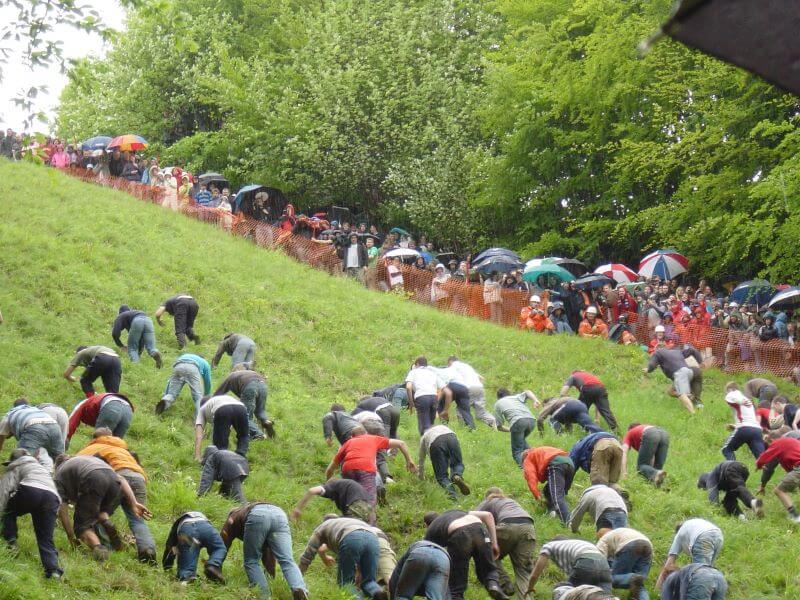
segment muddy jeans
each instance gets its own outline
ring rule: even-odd
[[[500,556],[496,563],[499,581],[506,593],[515,588],[518,600],[528,600],[533,597],[527,593],[528,582],[533,568],[535,555],[536,539],[534,526],[532,521],[528,523],[509,523],[501,522],[496,525],[496,531],[497,539],[500,550]],[[504,569],[501,561],[505,556],[509,556],[514,571],[515,579],[513,586],[508,575]]]
[[[203,396],[204,386],[201,374],[198,368],[194,363],[186,362],[180,362],[175,365],[172,373],[168,381],[166,389],[162,399],[165,404],[165,409],[170,407],[182,391],[184,385],[188,385],[191,393],[192,399],[195,405],[195,414],[199,409],[199,405]]]
[[[473,386],[468,388],[470,404],[475,413],[475,418],[483,422],[490,427],[496,427],[496,421],[494,417],[486,408],[485,391],[483,386]]]
[[[620,444],[617,440],[610,438],[602,438],[596,442],[592,454],[590,466],[590,479],[593,483],[598,480],[605,480],[611,487],[619,481],[621,473],[622,461],[622,448]]]
[[[142,517],[138,517],[124,502],[120,505],[128,521],[130,529],[134,536],[136,542],[137,550],[140,555],[150,552],[155,557],[156,548],[154,540],[148,526]],[[147,501],[146,488],[146,483],[144,477],[133,470],[123,469],[118,472],[127,482],[131,488],[137,501],[141,504],[146,505]]]

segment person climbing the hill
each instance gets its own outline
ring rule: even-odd
[[[63,573],[58,561],[58,552],[53,539],[60,499],[56,487],[49,470],[44,467],[25,448],[16,448],[5,463],[6,469],[0,480],[0,515],[2,515],[2,536],[10,551],[16,552],[18,530],[17,521],[19,517],[30,513],[40,558],[46,578],[60,579]]]
[[[127,481],[113,470],[105,461],[93,456],[70,456],[63,454],[56,459],[54,480],[61,503],[58,513],[60,521],[72,546],[77,546],[80,540],[91,550],[95,560],[104,561],[108,558],[109,551],[101,542],[94,529],[96,525],[101,525],[115,550],[120,550],[124,547],[121,539],[110,517],[122,501],[127,503],[129,509],[138,517],[150,518],[152,515],[146,507],[138,502]],[[73,522],[69,520],[69,504],[75,506]]]
[[[456,370],[449,367],[436,369],[439,378],[438,411],[440,419],[445,423],[449,417],[449,407],[455,399],[457,409],[457,414],[460,419],[467,427],[471,431],[475,431],[475,425],[470,406],[469,391],[460,373]]]
[[[350,439],[342,445],[326,469],[325,474],[327,480],[331,478],[337,466],[341,466],[342,477],[356,481],[364,487],[370,498],[371,506],[375,505],[377,498],[377,469],[376,456],[379,450],[396,449],[402,453],[406,461],[406,465],[409,472],[415,473],[417,469],[408,451],[406,444],[401,440],[391,440],[385,437],[366,434],[365,430],[360,425],[352,430]]]
[[[586,436],[574,444],[570,452],[570,458],[576,468],[580,468],[589,473],[591,483],[604,482],[615,490],[627,500],[627,493],[618,484],[621,475],[622,465],[622,447],[620,443],[613,435],[606,432],[599,432]]]
[[[565,396],[547,399],[542,409],[537,416],[537,427],[540,433],[544,434],[544,423],[548,418],[557,435],[563,434],[563,429],[571,433],[573,425],[578,424],[587,434],[602,431],[601,427],[590,418],[588,409],[584,403],[574,398]]]
[[[497,538],[494,518],[489,511],[473,511],[449,510],[442,513],[429,512],[424,515],[424,522],[426,526],[425,540],[433,542],[442,547],[446,548],[451,560],[451,570],[448,584],[451,600],[463,600],[467,589],[470,558],[474,561],[477,578],[487,591],[489,596],[496,600],[505,600],[509,597],[502,591],[495,562],[500,553]]]
[[[195,408],[195,413],[198,412],[203,397],[211,394],[211,368],[209,364],[202,356],[187,353],[181,355],[173,365],[173,370],[168,380],[164,395],[155,407],[155,414],[160,415],[172,405],[180,394],[184,385],[188,385]]]
[[[567,538],[563,535],[558,535],[542,546],[531,576],[527,592],[533,596],[535,592],[535,586],[551,559],[561,571],[568,576],[568,583],[574,586],[594,585],[611,594],[612,584],[612,573],[606,558],[594,544],[583,540]]]
[[[608,339],[608,327],[604,321],[598,317],[598,309],[594,306],[589,306],[585,312],[584,318],[580,323],[578,330],[578,335],[583,338],[595,338]]]
[[[212,395],[219,396],[232,393],[240,399],[247,409],[248,415],[250,436],[251,440],[263,439],[264,435],[258,428],[259,422],[268,437],[275,438],[274,422],[267,417],[266,406],[268,391],[266,376],[239,363],[232,371],[219,385]]]
[[[185,294],[179,294],[168,299],[161,304],[155,314],[156,319],[160,326],[165,325],[160,318],[165,312],[173,316],[174,320],[175,335],[180,349],[184,348],[186,344],[186,337],[193,341],[196,345],[200,343],[200,338],[196,335],[193,326],[200,307],[197,302],[192,296]]]
[[[618,427],[616,419],[611,411],[606,388],[602,381],[596,376],[586,371],[573,371],[570,377],[567,378],[562,387],[560,393],[562,397],[567,395],[571,387],[575,387],[579,392],[579,400],[585,404],[587,408],[595,407],[595,421],[599,423],[599,415],[602,415],[609,427],[613,431],[617,431]]]
[[[227,555],[227,546],[216,529],[202,512],[196,511],[189,511],[182,514],[174,521],[165,544],[165,548],[162,558],[162,565],[165,570],[170,570],[177,559],[177,579],[182,582],[190,583],[197,578],[197,568],[200,552],[204,547],[207,551],[208,559],[204,565],[204,573],[209,580],[219,583],[224,584],[225,580],[222,574],[222,567]]]
[[[676,568],[678,555],[682,552],[690,556],[693,563],[702,564],[712,566],[723,546],[724,538],[722,531],[714,524],[704,519],[698,518],[692,518],[677,524],[675,529],[676,533],[668,553],[668,557],[656,581],[656,587],[660,588],[667,575]]]
[[[356,416],[360,413],[365,412],[373,412],[379,416],[383,421],[385,430],[391,439],[397,439],[397,430],[399,426],[401,413],[399,409],[391,402],[382,397],[374,396],[364,396],[358,402],[351,415]]]
[[[225,523],[220,530],[220,537],[228,550],[236,538],[242,540],[244,569],[251,587],[257,587],[262,598],[271,596],[269,583],[261,567],[261,562],[274,579],[274,560],[280,565],[281,571],[291,590],[293,600],[307,600],[308,592],[302,575],[292,556],[292,538],[286,513],[277,506],[263,502],[253,502],[231,510]]]
[[[139,356],[142,348],[146,349],[155,362],[158,369],[162,368],[162,357],[156,346],[155,331],[152,319],[142,311],[130,309],[127,305],[122,305],[112,327],[112,337],[117,346],[127,352],[131,362],[139,362]],[[122,343],[120,337],[123,330],[128,330],[128,337],[126,345]]]
[[[773,441],[770,445],[758,458],[756,462],[756,469],[763,469],[760,488],[756,494],[761,495],[765,492],[766,485],[772,477],[777,466],[780,465],[787,473],[781,481],[775,488],[774,492],[788,512],[790,520],[796,523],[800,523],[800,517],[789,494],[797,490],[800,486],[800,440],[787,437],[783,437]]]
[[[629,600],[649,600],[649,595],[643,584],[648,577],[652,565],[653,549],[651,541],[643,534],[631,528],[624,527],[609,530],[602,534],[597,543],[597,548],[607,558],[612,569],[612,584],[613,588],[629,589]]]
[[[387,431],[382,418],[376,413],[369,411],[362,411],[355,415],[354,417],[367,434],[386,438],[388,439]],[[377,483],[379,499],[383,502],[385,499],[385,484],[394,482],[389,470],[388,463],[388,456],[386,450],[379,450],[376,456],[376,461],[379,477],[380,477]]]
[[[494,413],[498,430],[510,433],[511,454],[514,461],[521,466],[523,453],[529,446],[526,439],[536,426],[536,419],[526,405],[526,401],[530,400],[535,409],[541,405],[538,399],[529,389],[513,395],[506,388],[498,388],[497,393],[497,400],[494,406]],[[508,426],[503,425],[507,422]]]
[[[290,516],[295,521],[299,519],[305,506],[313,496],[319,496],[333,501],[343,516],[355,519],[359,519],[371,525],[375,525],[376,517],[368,492],[356,481],[349,479],[332,478],[323,484],[309,488],[293,510]]]
[[[724,600],[726,596],[728,585],[722,573],[709,565],[693,563],[672,572],[664,581],[660,588],[660,600]]]
[[[695,405],[692,399],[692,382],[695,377],[693,369],[687,364],[685,351],[677,348],[669,348],[663,347],[655,350],[643,372],[648,374],[660,367],[664,375],[673,382],[675,392],[688,412],[695,414]],[[699,356],[698,352],[695,361]]]
[[[212,444],[204,449],[201,461],[201,476],[197,491],[197,497],[205,495],[211,488],[215,480],[220,482],[220,494],[244,505],[247,501],[241,485],[249,474],[249,463],[245,457],[229,450],[219,449]]]
[[[60,406],[53,403],[45,402],[37,405],[38,408],[47,414],[56,421],[61,431],[63,440],[67,439],[68,428],[69,424],[69,414]]]
[[[231,428],[236,431],[236,453],[246,458],[249,447],[249,426],[247,410],[240,400],[230,396],[224,395],[203,398],[195,420],[195,443],[194,448],[195,458],[199,463],[201,459],[201,449],[206,423],[212,423],[212,444],[221,450],[228,450]]]
[[[743,392],[745,396],[752,400],[758,400],[758,404],[759,408],[769,408],[773,399],[778,393],[778,388],[772,381],[762,378],[754,378],[747,381],[744,386]]]
[[[231,371],[239,365],[243,365],[249,369],[253,368],[255,359],[256,345],[254,341],[243,334],[229,333],[223,337],[211,362],[212,369],[218,365],[224,353],[231,356]]]
[[[516,591],[518,600],[531,600],[527,593],[527,587],[533,567],[533,559],[536,542],[536,537],[533,520],[530,514],[515,501],[507,497],[499,487],[488,488],[483,501],[474,510],[489,512],[494,517],[497,541],[500,552],[495,561],[498,574],[498,581],[504,593],[511,597]],[[515,577],[513,584],[502,565],[502,559],[506,556],[510,557]]]
[[[106,392],[111,393],[119,393],[122,374],[121,362],[118,354],[111,349],[104,346],[79,346],[63,375],[68,380],[74,382],[80,381],[81,388],[87,398],[92,396],[96,393],[93,384],[96,379],[101,378]],[[79,380],[71,374],[78,367],[84,367],[84,372]]]
[[[749,475],[749,470],[743,463],[736,461],[726,461],[719,462],[711,471],[700,475],[697,484],[698,488],[707,490],[708,500],[714,504],[719,504],[719,491],[725,492],[725,497],[723,501],[723,506],[728,516],[744,516],[739,507],[739,500],[748,509],[752,509],[758,518],[763,517],[763,502],[752,494],[745,485]]]
[[[453,371],[458,374],[459,378],[467,388],[469,396],[470,406],[474,410],[475,418],[483,422],[491,428],[496,429],[496,422],[492,414],[487,410],[485,397],[484,378],[469,364],[461,360],[456,355],[451,355],[448,359],[447,363],[449,368]]]
[[[31,406],[26,398],[19,398],[13,404],[12,408],[8,411],[0,422],[0,450],[2,450],[5,440],[12,435],[17,441],[17,447],[25,450],[32,456],[36,456],[39,449],[44,448],[51,458],[55,458],[64,452],[65,444],[61,429],[55,419],[37,407]]]
[[[331,447],[333,443],[333,437],[335,436],[340,445],[343,445],[352,435],[354,429],[361,425],[356,418],[347,413],[343,405],[335,403],[331,405],[329,412],[324,415],[322,421],[323,433],[327,446]]]
[[[378,600],[388,600],[387,592],[377,583],[377,573],[380,554],[380,544],[378,536],[381,531],[360,520],[332,515],[326,515],[322,523],[315,528],[299,561],[300,573],[304,574],[313,560],[318,554],[327,566],[337,565],[337,581],[340,587],[353,589],[356,584],[356,568],[360,574],[360,588],[368,597]],[[323,546],[338,555],[336,561],[324,551]]]
[[[574,508],[570,516],[570,527],[573,533],[577,533],[584,516],[588,512],[594,521],[596,529],[600,535],[603,530],[627,527],[628,519],[628,512],[624,499],[614,490],[603,483],[594,483],[585,489],[578,503]]]
[[[428,366],[427,358],[419,355],[406,377],[406,387],[410,412],[417,411],[418,428],[420,437],[434,424],[438,403],[438,393],[442,383],[435,369]]]
[[[733,432],[727,439],[721,450],[724,457],[728,460],[735,460],[735,451],[743,445],[747,444],[751,452],[756,459],[765,451],[765,446],[762,435],[761,423],[755,412],[755,408],[752,401],[739,390],[738,385],[734,382],[729,382],[726,387],[725,401],[733,411],[735,419]]]
[[[75,456],[94,456],[103,460],[120,476],[128,483],[137,502],[143,505],[147,505],[146,474],[136,456],[130,451],[126,442],[119,437],[114,436],[111,430],[106,427],[98,427],[86,447],[79,451]],[[156,565],[156,548],[154,539],[144,519],[123,502],[121,507],[128,521],[129,527],[136,541],[137,556],[140,561]]]
[[[627,477],[627,453],[632,448],[638,452],[637,465],[637,472],[658,487],[662,485],[667,474],[663,469],[666,460],[669,447],[669,436],[666,430],[659,427],[634,422],[629,425],[628,430],[622,440],[621,477]]]
[[[71,440],[81,423],[98,428],[108,428],[116,438],[124,438],[131,424],[133,416],[133,405],[127,397],[121,394],[96,394],[79,402],[74,408],[69,418],[69,426],[67,434],[67,441]]]
[[[439,485],[446,490],[449,496],[453,499],[457,498],[454,486],[464,495],[470,495],[470,489],[463,478],[464,467],[460,444],[455,433],[445,425],[436,425],[427,430],[420,439],[418,470],[420,479],[424,479],[424,469],[426,457],[430,456],[435,478]]]
[[[542,499],[542,495],[538,488],[540,484],[545,483],[544,493],[547,509],[552,516],[558,516],[563,524],[568,523],[570,512],[565,499],[573,482],[575,467],[567,452],[561,449],[547,446],[542,446],[535,448],[531,448],[523,452],[523,460],[522,467],[524,477],[531,492],[538,502]]]
[[[389,582],[390,597],[397,600],[412,600],[416,595],[433,600],[444,600],[448,594],[448,582],[450,574],[450,558],[446,549],[431,541],[422,540],[412,543],[397,563]]]

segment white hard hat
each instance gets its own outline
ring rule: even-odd
[[[655,328],[655,332],[658,333],[660,332],[663,333],[665,332],[665,327],[662,325],[657,325]]]
[[[541,300],[540,296],[536,295],[532,295],[530,298],[530,302],[541,302]]]
[[[597,315],[598,312],[596,307],[594,306],[589,306],[586,310],[586,314],[592,314]]]

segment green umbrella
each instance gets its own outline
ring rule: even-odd
[[[569,271],[555,264],[543,262],[542,263],[530,265],[526,268],[523,274],[523,279],[532,282],[536,282],[541,276],[551,276],[556,278],[563,282],[568,282],[576,279]]]

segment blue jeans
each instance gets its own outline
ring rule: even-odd
[[[245,341],[240,341],[234,349],[231,356],[231,367],[244,363],[251,367],[253,363],[255,355],[256,345],[252,340],[243,340]]]
[[[227,549],[222,539],[217,531],[209,521],[203,520],[181,525],[178,532],[177,576],[181,581],[190,579],[196,575],[198,561],[201,548],[206,548],[209,557],[207,563],[221,568],[227,554]]]
[[[408,556],[402,568],[394,593],[395,600],[411,600],[416,595],[423,595],[428,600],[446,600],[448,596],[448,583],[450,571],[450,560],[448,554],[442,550],[431,546],[421,546],[413,550]]]
[[[122,502],[121,507],[128,521],[130,529],[134,536],[137,548],[137,552],[141,555],[147,553],[151,553],[155,556],[156,548],[154,540],[147,524],[142,518],[137,516],[127,505],[127,503]],[[142,504],[146,505],[147,500],[146,495],[146,485],[144,477],[133,471],[124,469],[118,473],[123,476],[131,488],[137,501]]]
[[[127,342],[128,354],[131,362],[139,362],[139,350],[142,344],[150,356],[155,355],[158,351],[156,347],[154,326],[150,317],[140,315],[131,321]]]
[[[343,587],[353,588],[355,580],[355,571],[357,567],[361,575],[361,588],[368,596],[372,597],[382,589],[376,582],[376,576],[380,549],[378,539],[374,533],[364,530],[357,530],[346,535],[341,541],[338,551],[338,584]]]
[[[527,436],[535,429],[535,420],[532,418],[521,418],[516,421],[510,429],[510,439],[512,456],[516,463],[521,466],[523,452],[530,447],[526,440]]]
[[[292,556],[292,540],[286,515],[279,507],[263,504],[253,508],[245,521],[243,538],[244,568],[251,585],[259,587],[262,596],[267,597],[271,595],[270,588],[261,566],[262,552],[266,545],[271,549],[291,589],[306,589],[303,578]]]
[[[268,420],[266,409],[266,404],[268,393],[268,389],[266,383],[259,381],[253,381],[246,385],[242,392],[240,399],[247,409],[249,420],[249,430],[251,438],[262,434],[255,420],[264,421]]]
[[[162,399],[165,404],[165,409],[170,407],[182,391],[184,385],[188,385],[191,393],[192,399],[195,405],[195,414],[199,409],[200,402],[203,396],[204,386],[201,374],[197,366],[191,363],[186,363],[182,362],[175,365],[172,373],[168,381],[166,389]]]
[[[692,562],[712,566],[722,547],[723,543],[723,537],[721,532],[717,530],[712,530],[700,534],[696,539],[691,549]]]
[[[615,529],[627,527],[628,521],[628,515],[624,510],[618,509],[607,509],[602,513],[597,521],[596,526],[597,530],[604,528]]]
[[[17,442],[17,447],[28,451],[32,455],[40,448],[45,448],[52,459],[65,451],[65,442],[59,426],[55,423],[50,424],[42,423],[27,426],[23,429]]]
[[[722,573],[715,569],[702,568],[696,571],[690,578],[685,600],[724,600],[728,586]]]
[[[647,578],[652,565],[652,546],[643,540],[635,540],[623,546],[610,563],[612,567],[612,583],[614,588],[629,589],[631,576],[640,575]],[[649,595],[643,586],[637,600],[649,600]]]
[[[111,430],[113,435],[120,438],[124,437],[130,426],[132,419],[132,410],[128,402],[113,400],[107,402],[99,411],[95,426],[96,428],[105,427]]]

